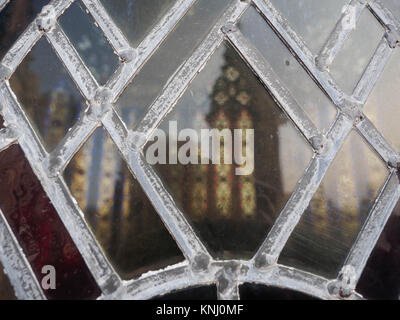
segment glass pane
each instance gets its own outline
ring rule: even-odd
[[[398,130],[398,123],[400,119],[400,101],[399,97],[400,79],[400,50],[395,50],[382,75],[368,99],[364,109],[367,116],[396,150],[400,151],[400,130]]]
[[[150,270],[157,270],[172,264],[183,261],[184,257],[139,185],[133,177],[112,141],[101,127],[99,128],[75,156],[65,171],[65,179],[97,238],[115,267],[124,279],[130,279]]]
[[[178,103],[163,122],[160,127],[168,138],[170,144],[167,164],[157,164],[155,167],[176,203],[184,212],[216,258],[226,259],[237,258],[251,258],[267,234],[276,217],[283,207],[312,156],[311,149],[293,125],[278,107],[266,90],[230,45],[224,44],[216,52],[202,71],[195,79]],[[196,154],[197,148],[207,148],[196,144],[195,137],[200,137],[202,130],[215,129],[226,129],[233,142],[233,129],[242,129],[242,140],[235,138],[237,143],[235,147],[242,146],[248,170],[242,175],[238,175],[238,170],[243,167],[236,161],[229,162],[228,155],[238,151],[233,149],[234,143],[229,144],[229,137],[223,141],[214,139],[215,145],[220,145],[221,155],[226,154],[220,164],[195,164],[200,159],[210,161],[205,153]],[[177,134],[172,127],[176,124],[178,131],[189,128],[194,130],[193,139],[184,144],[187,140],[183,131],[177,142]],[[157,143],[150,141],[145,148],[146,159],[152,159]],[[188,164],[184,165],[187,146],[191,146],[189,153],[193,160]],[[254,129],[254,147],[248,129]],[[173,164],[176,158],[177,152],[181,153],[178,164]],[[180,147],[176,152],[172,146]],[[219,159],[218,153],[212,155]]]
[[[252,7],[246,11],[239,23],[239,27],[246,38],[250,40],[263,55],[272,67],[277,75],[283,83],[290,91],[295,99],[310,117],[311,120],[322,130],[328,128],[335,118],[336,113],[336,109],[332,103],[328,98],[315,83],[291,53],[257,11]]]
[[[290,24],[299,34],[305,41],[310,49],[316,54],[318,53],[325,43],[333,30],[337,22],[340,18],[344,6],[348,4],[350,0],[295,0],[271,0],[275,7],[286,17]]]
[[[76,121],[81,110],[85,108],[85,103],[83,98],[56,55],[45,38],[42,38],[33,48],[23,61],[11,78],[10,85],[31,121],[33,125],[37,130],[45,144],[46,148],[50,151],[57,145],[70,128]]]
[[[244,284],[239,287],[240,296],[241,300],[315,300],[317,299],[305,294],[287,289],[284,289],[275,287],[271,287],[259,284],[252,284]]]
[[[180,290],[174,291],[170,293],[154,298],[153,300],[217,300],[217,289],[215,285],[210,286],[196,287]]]
[[[117,103],[117,109],[121,116],[129,126],[135,126],[144,115],[151,104],[161,92],[166,84],[181,64],[185,62],[209,32],[213,25],[224,11],[227,6],[232,0],[203,0],[197,1],[174,30],[167,38],[158,50],[151,58],[123,93]]]
[[[104,36],[100,28],[97,26],[84,5],[81,1],[75,1],[59,19],[59,23],[75,48],[96,79],[100,84],[104,85],[114,72],[115,72],[119,65],[119,60],[113,49]]]
[[[376,18],[366,9],[365,9],[361,15],[356,27],[351,33],[336,57],[331,67],[331,73],[343,90],[350,94],[352,93],[366,68],[384,34],[384,30]]]
[[[9,280],[3,269],[2,265],[0,263],[0,300],[16,300],[16,299],[12,285],[11,285]]]
[[[177,0],[101,0],[102,4],[107,10],[113,20],[126,36],[132,46],[136,48],[139,44],[152,29],[160,20]]]
[[[0,11],[0,61],[12,46],[18,38],[41,11],[43,7],[49,3],[49,0],[12,0],[4,9]]]
[[[357,133],[352,132],[348,138],[328,171],[310,204],[285,247],[279,260],[280,263],[308,271],[330,278],[336,277],[370,210],[388,174],[387,170],[384,164],[373,152]]]
[[[380,1],[384,6],[390,10],[395,17],[395,18],[400,19],[400,2],[397,0],[380,0]]]
[[[398,300],[400,297],[400,232],[400,202],[398,202],[394,210],[369,259],[362,275],[358,283],[357,292],[359,292],[369,299],[387,299]]]
[[[43,266],[48,265],[54,266],[56,273],[56,289],[44,290],[48,299],[96,299],[101,293],[88,268],[50,201],[31,168],[22,151],[18,145],[12,145],[0,154],[0,207],[32,267],[40,283],[45,274],[41,273]]]

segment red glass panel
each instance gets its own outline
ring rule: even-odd
[[[40,282],[44,276],[41,272],[43,266],[48,265],[54,266],[56,270],[56,290],[45,290],[46,296],[50,299],[93,299],[99,296],[101,292],[93,278],[84,261],[65,228],[56,211],[32,170],[21,149],[18,145],[13,145],[0,154],[0,207],[31,264],[34,271]]]

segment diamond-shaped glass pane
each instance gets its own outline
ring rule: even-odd
[[[81,110],[86,106],[83,98],[55,53],[53,51],[46,39],[42,38],[32,49],[17,69],[10,80],[10,85],[31,121],[34,127],[38,130],[44,143],[48,150],[52,150],[59,142],[76,121]]]
[[[7,276],[4,271],[3,267],[0,263],[0,301],[5,300],[15,300],[16,298],[14,292],[14,291]]]
[[[400,101],[399,97],[400,79],[400,50],[396,49],[394,52],[381,77],[378,81],[368,99],[364,109],[367,116],[396,150],[400,152],[400,130],[398,130],[398,124],[400,120]]]
[[[232,0],[202,0],[196,2],[173,31],[166,39],[158,50],[151,58],[122,94],[117,103],[117,110],[128,126],[135,126],[145,114],[151,104],[157,97],[179,67],[188,59],[195,49],[207,35],[217,20]]]
[[[349,94],[351,94],[355,88],[369,62],[378,46],[379,42],[382,38],[384,34],[384,30],[378,21],[366,8],[362,13],[358,22],[341,49],[337,55],[331,66],[331,74],[342,88],[345,91]]]
[[[282,0],[271,0],[275,7],[286,17],[290,24],[299,34],[305,41],[310,49],[316,54],[318,53],[325,43],[333,30],[342,13],[342,11],[349,2],[349,0]]]
[[[246,38],[250,40],[263,55],[272,67],[278,77],[290,91],[295,99],[310,117],[313,122],[321,129],[327,129],[335,118],[336,113],[336,109],[332,103],[306,72],[289,50],[282,42],[271,28],[255,9],[251,7],[245,13],[239,23],[239,27]]]
[[[40,283],[46,274],[41,273],[43,266],[49,265],[54,266],[56,273],[56,289],[46,289],[45,293],[48,298],[55,299],[96,299],[101,293],[97,285],[78,250],[61,220],[26,159],[22,150],[18,145],[12,145],[0,154],[0,209],[4,214],[11,228]]]
[[[50,2],[49,0],[12,0],[4,9],[0,11],[0,61],[4,56],[7,51],[8,51],[18,38],[35,18],[42,8]]]
[[[101,0],[102,4],[107,10],[110,16],[126,36],[128,40],[133,47],[137,47],[139,44],[152,29],[161,19],[177,0]]]
[[[84,212],[87,220],[106,253],[123,278],[130,279],[150,270],[157,270],[172,264],[183,261],[184,257],[139,185],[130,172],[112,141],[102,128],[99,128],[75,156],[65,171],[65,179],[73,195]]]
[[[100,84],[105,84],[110,77],[115,72],[119,65],[119,59],[106,39],[100,28],[96,25],[93,19],[89,14],[84,4],[80,1],[77,1],[73,3],[59,19],[59,23],[75,48]]]
[[[398,202],[381,235],[375,247],[370,256],[363,273],[358,283],[357,292],[360,292],[365,297],[369,299],[385,299],[398,300],[400,297],[400,214],[400,202]]]
[[[244,62],[230,45],[224,44],[214,54],[206,66],[195,79],[178,103],[160,126],[170,141],[167,164],[156,164],[155,167],[176,203],[180,207],[216,258],[251,258],[266,236],[276,217],[283,207],[312,156],[312,150]],[[192,145],[189,154],[195,159],[207,157],[201,151],[198,157],[195,153],[197,149],[194,139],[185,143],[187,137],[183,136],[177,138],[173,128],[175,121],[179,131],[183,129],[193,129],[199,138],[202,130],[215,129],[228,129],[232,138],[233,134],[232,129],[242,129],[242,148],[249,147],[248,151],[242,153],[247,157],[246,163],[249,169],[254,160],[254,171],[248,170],[245,175],[237,175],[237,170],[241,165],[234,161],[230,164],[225,160],[218,164],[197,164],[193,161],[186,166],[183,160],[174,165],[175,146],[179,147],[177,153],[186,154],[187,149],[182,146]],[[235,151],[228,138],[221,143],[221,154],[230,154]],[[150,141],[145,148],[146,158],[151,159],[152,154],[156,155],[156,141]],[[250,136],[247,136],[247,129],[254,129],[254,154]]]
[[[369,213],[380,189],[389,173],[384,164],[357,133],[352,132],[348,138],[328,171],[305,213],[289,239],[279,259],[280,263],[318,274],[330,278],[336,277],[365,220]]]

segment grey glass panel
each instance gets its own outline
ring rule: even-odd
[[[281,0],[271,0],[275,7],[286,17],[290,24],[300,35],[304,39],[311,50],[316,54],[318,53],[325,43],[340,17],[343,7],[350,2],[347,0]]]
[[[400,2],[397,0],[380,0],[380,1],[386,8],[390,10],[395,17],[396,18],[400,20]]]
[[[4,57],[5,53],[9,50],[14,43],[23,32],[41,11],[43,7],[49,3],[49,0],[12,0],[4,9],[0,11],[0,60]]]
[[[400,101],[399,97],[400,79],[400,50],[395,50],[381,77],[378,81],[374,89],[368,99],[364,109],[367,116],[396,150],[400,151],[400,130],[398,130],[398,124],[400,120]]]
[[[247,283],[249,284],[244,284],[239,287],[240,296],[241,300],[317,300],[310,296],[303,293],[281,288],[265,286],[266,285],[255,284]]]
[[[279,259],[280,263],[318,274],[330,278],[336,277],[370,210],[387,176],[388,172],[383,163],[373,152],[360,136],[353,131],[348,138],[328,171],[310,204],[285,247]]]
[[[254,129],[254,155],[248,152],[248,163],[254,158],[254,170],[246,175],[236,175],[236,169],[240,167],[234,160],[232,165],[223,160],[220,164],[199,165],[192,163],[187,165],[181,164],[156,164],[155,167],[176,203],[184,212],[216,258],[250,258],[265,238],[276,217],[280,212],[312,157],[311,148],[280,109],[266,90],[230,45],[224,44],[217,50],[203,70],[195,79],[176,106],[162,123],[160,127],[171,140],[181,148],[185,140],[176,141],[173,132],[169,132],[170,121],[176,121],[178,130],[192,128],[200,136],[202,129],[228,129],[232,137],[232,129]],[[221,146],[221,154],[234,152],[228,142]],[[147,157],[151,154],[149,148],[156,142],[150,141],[144,150]],[[251,141],[244,138],[243,145],[248,144],[251,148]],[[189,153],[197,157],[192,149]],[[175,154],[171,150],[170,159]]]
[[[369,62],[378,46],[379,42],[384,34],[384,30],[376,18],[366,9],[362,13],[356,27],[356,29],[351,32],[343,47],[339,52],[332,64],[331,69],[331,74],[342,88],[344,90],[349,94],[351,94],[355,88]]]
[[[150,270],[157,270],[172,264],[183,261],[184,257],[149,201],[138,183],[133,177],[112,141],[101,127],[99,128],[75,156],[65,171],[65,179],[73,195],[84,212],[86,218],[100,243],[116,269],[124,279],[130,279]]]
[[[11,78],[10,85],[31,121],[38,131],[46,146],[49,151],[53,149],[76,121],[81,110],[85,108],[85,103],[83,98],[55,53],[45,38],[42,38],[33,48],[25,58]]]
[[[327,129],[334,119],[336,114],[336,110],[333,104],[314,82],[300,64],[261,16],[252,6],[246,12],[240,21],[239,27],[247,39],[251,41],[264,56],[274,70],[276,74],[282,81],[285,86],[289,89],[293,96],[299,104],[306,112],[317,126],[321,129]]]
[[[105,84],[118,67],[119,63],[119,59],[104,36],[100,28],[95,23],[92,17],[87,12],[86,8],[81,1],[75,1],[59,19],[59,23],[75,48],[100,84]]]
[[[14,292],[14,291],[7,276],[4,272],[2,265],[0,263],[0,300],[15,300],[16,298]]]
[[[113,20],[126,36],[132,46],[137,47],[138,45],[167,12],[170,7],[177,1],[175,0],[101,0],[102,4],[107,10]]]
[[[128,126],[135,126],[144,115],[150,105],[160,93],[170,78],[175,72],[189,57],[209,32],[215,22],[227,6],[232,0],[203,0],[197,1],[170,35],[134,79],[121,96],[117,103],[117,107],[118,111],[125,121]]]
[[[154,298],[153,300],[217,300],[217,289],[215,285],[211,285],[213,286],[194,287],[181,290],[174,291],[170,293]]]
[[[369,258],[366,266],[357,286],[357,292],[359,292],[365,297],[369,299],[387,299],[398,300],[400,297],[400,214],[400,202],[398,202],[386,226]]]

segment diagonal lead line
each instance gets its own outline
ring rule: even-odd
[[[178,100],[198,73],[215,51],[224,39],[224,35],[221,29],[226,23],[235,23],[249,6],[249,4],[238,0],[231,5],[213,27],[208,35],[199,46],[192,55],[183,65],[166,86],[163,91],[150,107],[147,113],[138,125],[135,131],[138,136],[144,137],[139,140],[136,147],[139,149],[143,147],[166,114],[173,108]]]
[[[9,0],[0,0],[0,12],[3,8],[4,10],[4,7],[8,4]]]
[[[2,211],[0,209],[0,259],[14,289],[17,298],[27,300],[46,300],[44,293],[34,273],[30,264],[22,250]]]

